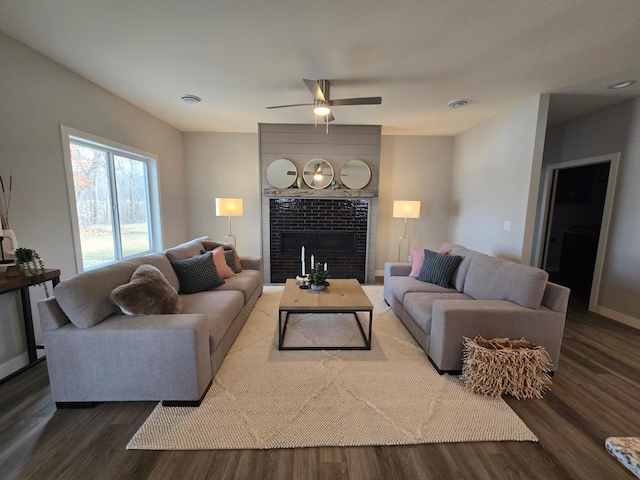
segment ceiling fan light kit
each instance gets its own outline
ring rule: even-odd
[[[332,112],[331,111],[326,102],[316,100],[318,101],[315,102],[314,113],[315,114],[319,116],[325,116]]]

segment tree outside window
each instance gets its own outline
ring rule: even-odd
[[[147,159],[117,151],[101,146],[85,143],[78,139],[70,139],[70,148],[79,232],[84,270],[134,255],[150,251],[152,244],[150,222],[149,184]]]

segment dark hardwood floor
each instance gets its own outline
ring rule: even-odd
[[[572,305],[567,321],[560,364],[553,380],[552,390],[541,400],[505,399],[539,438],[539,442],[489,442],[388,447],[329,448],[221,451],[126,451],[124,447],[155,406],[152,402],[106,403],[92,409],[56,410],[51,398],[45,362],[0,385],[0,479],[326,479],[631,479],[635,478],[605,451],[604,442],[608,436],[640,436],[640,331],[588,312],[578,305]]]

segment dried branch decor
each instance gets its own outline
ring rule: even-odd
[[[1,190],[0,195],[0,222],[2,230],[6,230],[10,228],[9,223],[9,210],[11,201],[12,181],[12,175],[10,169],[8,185],[8,188],[5,188],[5,184],[4,180],[0,174],[0,186]]]
[[[464,359],[461,379],[465,381],[466,387],[475,393],[491,396],[498,396],[504,394],[509,394],[517,398],[541,398],[546,390],[550,389],[551,381],[549,374],[550,358],[545,348],[531,343],[523,339],[519,340],[512,340],[505,338],[497,338],[490,340],[479,337],[472,339],[464,337]]]

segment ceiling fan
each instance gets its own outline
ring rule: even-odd
[[[382,97],[366,97],[338,99],[334,100],[330,99],[330,81],[324,79],[318,80],[302,79],[313,96],[315,102],[311,103],[284,105],[265,107],[268,109],[283,108],[299,106],[314,106],[314,113],[319,116],[322,116],[325,122],[330,122],[335,120],[331,108],[335,106],[358,105],[378,105],[382,103]]]

